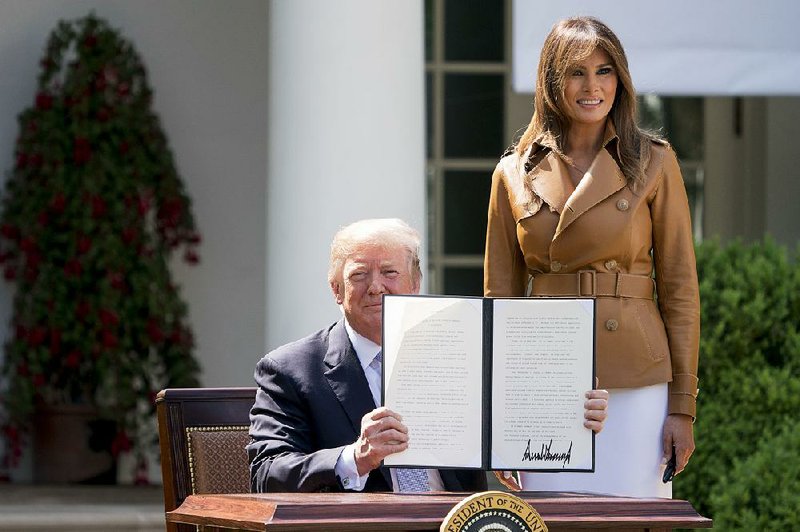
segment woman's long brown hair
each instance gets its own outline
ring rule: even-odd
[[[592,17],[574,17],[561,20],[554,26],[544,42],[538,67],[533,116],[527,128],[518,141],[515,149],[522,156],[534,142],[547,147],[562,155],[570,123],[563,104],[566,79],[570,67],[587,58],[599,47],[605,51],[611,59],[618,77],[617,95],[609,115],[616,129],[622,171],[630,185],[643,184],[645,171],[650,158],[651,143],[657,136],[638,127],[637,122],[637,103],[626,56],[621,43],[615,34],[602,22]]]

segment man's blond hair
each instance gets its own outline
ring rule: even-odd
[[[407,252],[409,272],[415,284],[419,284],[422,276],[419,257],[421,241],[419,233],[405,222],[397,218],[382,218],[361,220],[343,227],[337,232],[332,241],[328,274],[329,283],[339,282],[342,278],[344,261],[363,247],[378,246],[388,249],[403,249]]]

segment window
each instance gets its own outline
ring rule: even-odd
[[[503,152],[530,121],[532,95],[512,93],[510,85],[511,75],[511,0],[425,0],[425,20],[428,211],[428,282],[430,292],[458,295],[482,295],[483,262],[487,210],[492,171]],[[639,98],[643,126],[659,131],[669,139],[678,154],[689,198],[696,238],[701,238],[703,210],[703,98],[670,98],[646,95]]]
[[[508,142],[506,135],[506,96],[509,92],[510,66],[508,59],[510,2],[506,0],[426,0],[426,70],[429,219],[429,292],[465,295],[482,295],[483,260],[487,209],[492,171]]]

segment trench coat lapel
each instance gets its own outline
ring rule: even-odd
[[[604,147],[598,153],[587,173],[567,201],[561,214],[560,220],[555,233],[555,239],[578,218],[588,210],[624,187],[626,183],[623,173],[612,156]]]
[[[574,188],[566,165],[558,155],[550,151],[531,172],[531,185],[533,192],[547,204],[551,210],[560,214],[563,212],[566,203]]]

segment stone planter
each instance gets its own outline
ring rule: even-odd
[[[96,408],[86,405],[63,405],[53,406],[39,404],[36,409],[33,430],[33,479],[35,483],[42,484],[74,483],[89,484],[114,484],[116,480],[116,463],[110,450],[115,432],[114,421],[100,419]]]

